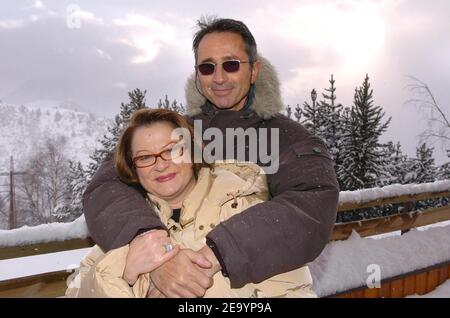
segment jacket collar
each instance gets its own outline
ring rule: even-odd
[[[279,80],[275,69],[270,62],[259,55],[258,59],[261,61],[261,68],[260,73],[254,87],[254,95],[253,100],[249,97],[250,103],[247,110],[245,106],[243,111],[251,110],[255,112],[262,118],[267,119],[272,117],[283,109],[283,103],[281,97]],[[196,79],[196,74],[194,73],[189,78],[185,87],[185,92],[187,104],[187,114],[192,117],[202,112],[205,113],[214,112],[213,107],[198,91],[195,83]]]

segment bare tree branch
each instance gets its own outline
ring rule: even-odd
[[[445,139],[449,141],[450,141],[450,137],[446,136],[447,135],[443,135],[432,133],[425,132],[420,135],[422,135],[423,134],[425,138],[426,137],[431,138]]]
[[[406,86],[414,95],[419,96],[408,100],[403,104],[413,104],[417,106],[422,110],[427,109],[431,110],[431,114],[426,114],[430,128],[420,134],[422,141],[431,141],[434,139],[441,141],[443,145],[450,142],[450,121],[438,103],[430,88],[429,88],[427,84],[413,76],[406,76],[414,82]]]

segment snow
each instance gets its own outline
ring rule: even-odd
[[[373,271],[368,271],[369,265],[374,264],[378,265],[380,269],[380,279],[386,279],[448,261],[450,261],[450,225],[441,227],[433,227],[426,230],[418,230],[414,229],[403,235],[377,239],[361,238],[355,231],[346,241],[337,241],[329,243],[318,258],[309,264],[314,283],[314,289],[320,298],[362,286],[366,286],[366,282]]]
[[[448,226],[450,225],[450,221],[443,221],[445,222],[440,222],[420,227],[417,227],[416,230],[423,231],[427,230],[431,228],[438,227],[443,227]],[[367,238],[374,239],[378,239],[396,236],[400,236],[401,235],[401,231],[392,231],[394,232],[390,232],[376,235],[365,237]]]
[[[86,256],[90,249],[91,248],[84,248],[82,249],[32,256],[18,258],[14,259],[2,260],[0,262],[0,281],[20,277],[30,276],[43,273],[47,273],[64,270],[72,273],[72,269],[78,268],[81,260]]]
[[[373,239],[381,239],[390,237],[399,236],[401,235],[401,231],[392,231],[394,232],[390,232],[376,235],[366,237],[366,238]]]
[[[407,298],[450,298],[450,279],[444,283],[437,287],[436,289],[429,293],[424,295],[413,295],[405,297]]]
[[[432,224],[426,226],[418,227],[417,230],[423,231],[427,230],[431,228],[438,227],[443,227],[448,226],[450,225],[450,221],[443,221],[445,222],[441,222]]]
[[[431,183],[417,184],[409,184],[405,185],[397,184],[387,186],[380,188],[374,188],[355,191],[341,191],[339,197],[339,204],[348,203],[361,203],[378,199],[408,195],[412,195],[421,193],[446,191],[450,190],[450,180],[442,180]]]
[[[33,244],[56,241],[62,241],[72,239],[87,238],[89,235],[84,216],[84,214],[74,221],[69,223],[59,223],[43,224],[31,227],[27,226],[12,230],[0,230],[0,247],[11,246],[16,246]]]

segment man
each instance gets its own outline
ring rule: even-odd
[[[249,282],[259,282],[272,276],[298,268],[315,259],[327,243],[335,221],[339,190],[331,160],[321,140],[313,136],[300,125],[278,113],[283,109],[277,76],[269,63],[257,55],[256,43],[250,31],[242,22],[229,19],[215,19],[211,21],[199,22],[200,29],[194,37],[193,46],[195,57],[195,76],[189,79],[186,88],[187,110],[191,119],[201,121],[203,132],[212,127],[225,133],[227,128],[257,129],[258,141],[268,138],[267,143],[271,144],[277,134],[263,134],[262,130],[279,132],[279,137],[276,141],[279,148],[277,172],[267,174],[271,198],[268,202],[258,204],[218,225],[212,225],[205,246],[199,251],[183,251],[150,274],[158,290],[168,297],[201,297],[211,283],[210,276],[219,270],[229,277],[232,287],[240,287]],[[148,230],[163,227],[155,212],[151,210],[140,193],[120,182],[115,174],[112,161],[106,161],[99,170],[84,194],[83,205],[88,228],[94,241],[106,251],[129,243],[139,234]],[[248,155],[248,144],[244,149],[236,148],[234,154],[244,151]],[[257,163],[263,165],[259,157]]]

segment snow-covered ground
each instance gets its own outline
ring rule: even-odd
[[[445,262],[450,260],[450,225],[441,227],[432,227],[425,230],[414,229],[401,236],[386,237],[378,239],[362,238],[355,232],[345,241],[330,242],[318,258],[309,265],[314,281],[314,289],[320,297],[331,295],[354,288],[367,285],[379,273],[379,280],[393,277],[427,267]]]

